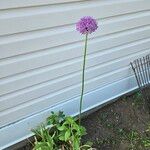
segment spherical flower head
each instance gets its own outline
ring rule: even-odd
[[[76,27],[77,31],[78,31],[82,34],[91,34],[91,33],[96,31],[98,27],[98,24],[95,19],[89,16],[86,16],[82,18],[78,21],[80,22],[77,22]]]

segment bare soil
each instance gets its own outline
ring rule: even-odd
[[[99,150],[150,150],[150,145],[148,146],[144,146],[145,141],[147,141],[149,145],[150,143],[150,132],[147,130],[150,125],[150,116],[148,108],[143,104],[145,104],[140,94],[138,93],[134,93],[134,94],[127,97],[121,97],[120,99],[113,103],[102,108],[83,119],[82,125],[86,127],[87,131],[87,135],[84,137],[84,141],[88,140],[93,142],[93,147],[97,148]]]

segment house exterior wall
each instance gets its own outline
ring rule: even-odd
[[[90,35],[89,40],[86,73],[86,80],[84,102],[84,112],[109,101],[131,91],[137,87],[133,74],[129,62],[150,52],[150,0],[58,0],[1,0],[0,3],[0,138],[0,149],[9,146],[26,138],[31,135],[30,129],[34,127],[48,116],[52,110],[57,111],[62,110],[71,115],[78,115],[79,98],[81,89],[81,75],[83,48],[83,36],[76,32],[75,28],[75,24],[80,17],[89,15],[94,17],[98,20],[99,28],[94,34]]]

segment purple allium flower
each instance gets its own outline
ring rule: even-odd
[[[77,22],[76,27],[77,31],[78,31],[82,34],[90,34],[96,30],[97,30],[98,26],[98,25],[95,19],[89,16],[86,16],[82,18],[78,21],[80,22]]]

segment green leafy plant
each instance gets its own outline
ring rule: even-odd
[[[49,129],[46,129],[45,125],[41,125],[38,129],[32,131],[35,133],[35,136],[36,134],[35,139],[34,150],[53,150],[54,146],[55,148],[54,138],[55,134],[51,135],[49,133]]]
[[[86,134],[86,129],[80,125],[78,125],[75,118],[69,116],[65,116],[62,112],[55,113],[53,111],[51,116],[47,118],[47,123],[44,125],[42,125],[35,130],[32,131],[35,133],[35,137],[34,150],[87,150],[91,149],[91,145],[86,144],[84,145],[83,146],[81,140],[82,136]],[[45,127],[48,125],[48,128]]]

